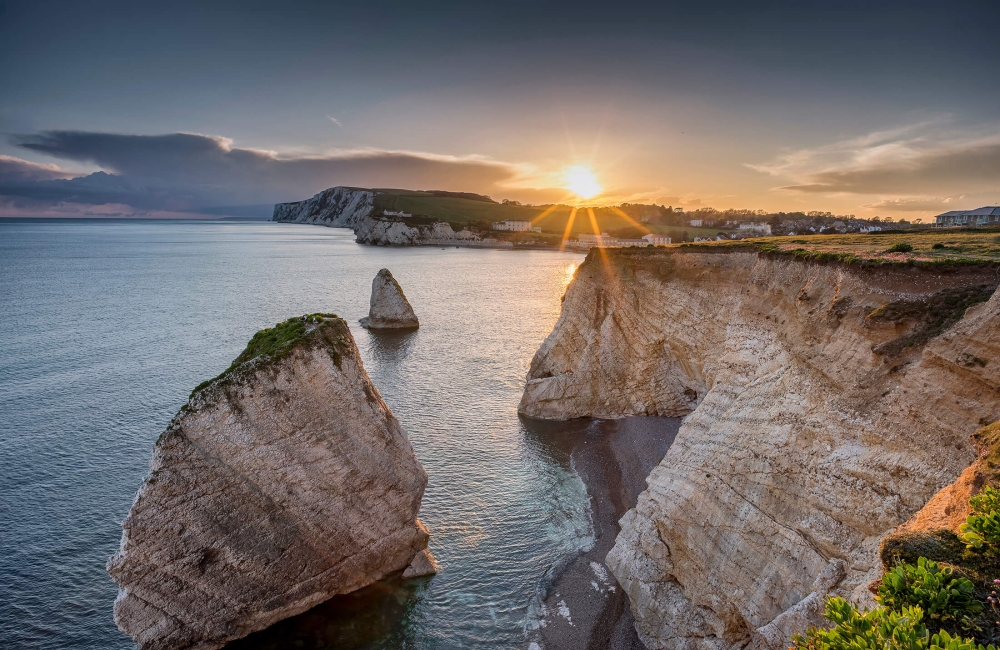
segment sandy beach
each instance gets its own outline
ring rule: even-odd
[[[525,426],[568,452],[574,469],[582,478],[590,495],[595,539],[594,546],[570,562],[557,576],[545,595],[539,629],[529,634],[526,645],[531,650],[604,650],[644,650],[635,632],[627,598],[604,563],[604,558],[612,547],[619,530],[618,521],[636,502],[638,496],[645,488],[645,478],[662,458],[673,441],[681,422],[680,418],[635,417],[618,420],[578,420],[567,422],[526,421]]]

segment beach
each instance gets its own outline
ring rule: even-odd
[[[528,634],[527,648],[549,650],[580,650],[585,649],[644,650],[635,632],[627,597],[605,565],[604,560],[619,531],[618,521],[636,502],[638,496],[646,487],[645,478],[663,457],[674,439],[682,418],[631,417],[618,420],[594,420],[584,419],[559,422],[524,420],[525,426],[568,452],[573,468],[585,483],[590,500],[594,539],[593,547],[579,555],[557,573],[544,597],[537,629]]]

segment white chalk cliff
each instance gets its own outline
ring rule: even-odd
[[[427,479],[402,428],[366,374],[346,322],[334,316],[315,314],[258,333],[228,371],[197,389],[155,445],[150,474],[144,482],[124,523],[120,550],[109,560],[108,571],[121,588],[114,607],[115,622],[144,650],[213,649],[317,605],[335,595],[353,591],[393,573],[407,570],[407,576],[432,574],[435,566],[427,548],[428,532],[416,518]]]
[[[343,187],[333,187],[317,194],[309,200],[275,204],[272,221],[352,228],[360,244],[398,246],[479,241],[479,236],[465,228],[457,232],[446,222],[414,218],[387,217],[374,206],[377,190]]]
[[[347,187],[334,187],[323,191],[304,201],[276,204],[271,221],[280,222],[289,222],[351,228],[371,214],[374,204],[374,191]]]
[[[992,294],[1000,274],[995,267],[936,268],[843,266],[760,254],[750,249],[689,249],[592,251],[566,292],[559,322],[532,360],[520,413],[550,419],[639,415],[687,416],[671,448],[647,480],[648,488],[621,521],[622,530],[606,561],[629,596],[638,634],[647,647],[680,650],[787,647],[789,636],[820,620],[822,598],[833,593],[859,603],[872,605],[866,585],[879,576],[878,541],[921,509],[938,490],[953,482],[977,455],[968,437],[985,423],[1000,419],[1000,294]]]
[[[382,268],[373,279],[369,315],[359,320],[362,326],[369,329],[413,329],[419,327],[419,321],[400,286],[388,269]]]

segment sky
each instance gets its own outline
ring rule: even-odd
[[[0,0],[0,216],[117,216],[266,215],[274,202],[301,200],[334,185],[466,191],[537,204],[567,199],[567,169],[591,169],[602,190],[586,204],[651,203],[686,207],[744,208],[924,219],[940,212],[1000,203],[1000,2],[657,2],[294,2],[156,2]]]

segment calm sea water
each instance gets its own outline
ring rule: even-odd
[[[381,584],[329,604],[242,643],[241,647],[324,647],[494,648],[523,646],[534,602],[553,569],[593,542],[586,493],[563,451],[519,422],[515,412],[528,362],[557,319],[561,295],[581,257],[573,253],[425,248],[391,249],[358,246],[349,231],[297,225],[245,222],[0,221],[0,593],[0,638],[4,647],[113,649],[135,647],[113,624],[111,610],[117,589],[103,569],[107,558],[118,547],[121,522],[147,470],[153,443],[195,385],[225,369],[255,331],[297,314],[320,311],[339,313],[349,321],[370,375],[405,428],[430,478],[421,512],[442,571],[430,580]],[[421,320],[421,330],[408,335],[375,336],[355,324],[366,312],[372,277],[385,266],[399,279]]]

